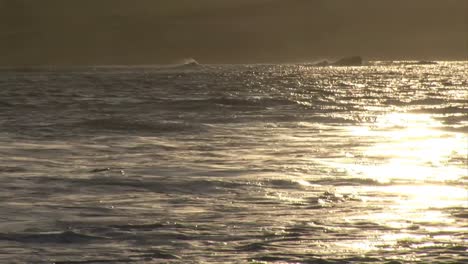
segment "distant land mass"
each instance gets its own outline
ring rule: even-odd
[[[113,0],[72,0],[68,1],[50,0],[0,0],[0,66],[69,65],[109,65],[170,64],[189,57],[195,58],[201,63],[268,63],[316,61],[322,59],[336,59],[355,54],[359,54],[369,60],[468,60],[468,0],[382,0],[378,1],[362,0],[222,0],[198,0],[196,4],[186,0],[141,0],[137,1]]]

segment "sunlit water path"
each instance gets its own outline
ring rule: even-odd
[[[435,65],[419,65],[408,62],[374,62],[362,67],[312,67],[305,65],[198,65],[187,67],[115,67],[59,69],[0,70],[0,77],[0,239],[0,262],[11,263],[387,263],[462,263],[467,260],[468,204],[467,182],[468,128],[468,64],[464,62],[440,62]]]

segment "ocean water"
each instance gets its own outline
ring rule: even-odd
[[[467,263],[468,220],[467,163],[468,147],[468,62],[442,62],[426,65],[409,62],[371,62],[363,67],[314,67],[304,64],[278,65],[189,65],[176,66],[0,69],[0,263],[394,263]]]

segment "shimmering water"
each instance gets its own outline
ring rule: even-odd
[[[440,62],[435,65],[420,65],[407,62],[374,62],[362,67],[312,67],[305,65],[217,65],[178,67],[108,67],[92,68],[0,70],[0,263],[334,263],[462,263],[467,260],[468,204],[467,182],[468,126],[468,62]]]

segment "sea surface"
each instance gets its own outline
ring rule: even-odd
[[[262,65],[177,65],[167,66],[0,69],[0,263],[364,263],[468,263],[468,166],[468,62],[439,62],[434,64],[411,62],[372,62],[360,67],[316,67],[306,64]]]

